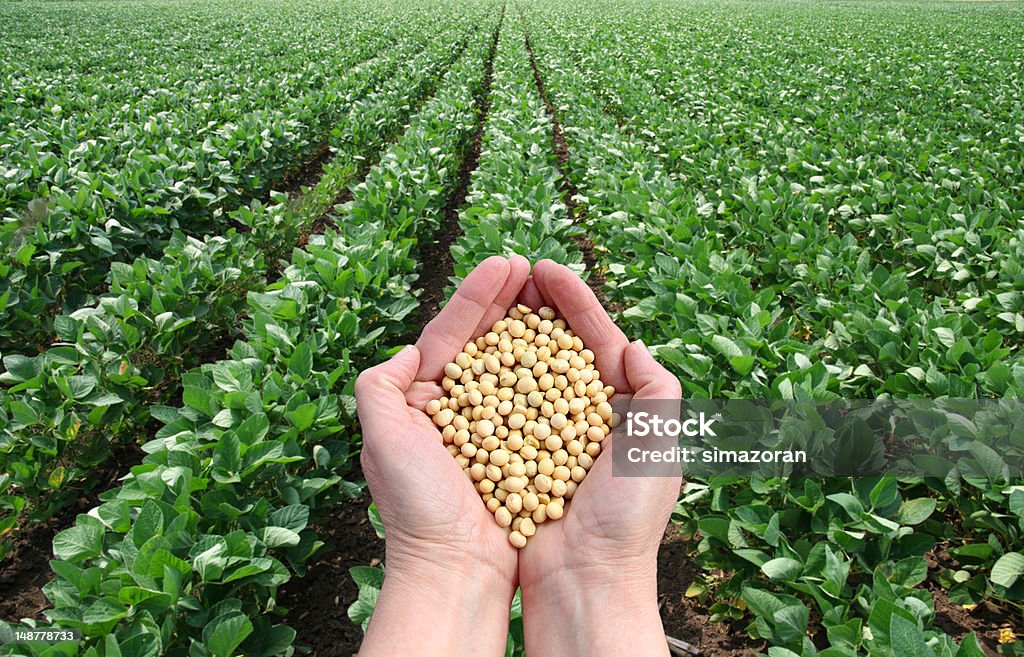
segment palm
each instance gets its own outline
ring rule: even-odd
[[[624,559],[631,555],[649,557],[642,553],[652,545],[656,547],[678,492],[679,480],[638,477],[612,477],[612,458],[608,457],[598,459],[566,508],[565,516],[559,521],[545,524],[520,554],[520,579],[525,583],[566,567],[585,567]],[[534,274],[521,295],[521,302],[532,306],[547,305],[555,308],[596,356],[602,380],[616,388],[615,405],[628,404],[632,398],[665,399],[679,398],[679,383],[663,370],[652,371],[638,355],[643,346],[632,345],[612,321],[589,288],[567,269],[546,261],[535,266]],[[617,431],[603,443],[604,452],[608,452]],[[651,523],[651,518],[661,518],[664,522]]]
[[[508,542],[505,531],[496,525],[464,472],[441,444],[440,433],[419,405],[407,407],[408,417],[395,417],[394,431],[403,433],[410,444],[419,445],[414,463],[400,464],[389,472],[381,471],[371,449],[363,462],[368,483],[376,498],[388,499],[389,493],[376,494],[375,490],[402,490],[407,492],[399,504],[378,503],[382,519],[388,531],[389,547],[399,549],[428,546],[450,556],[454,566],[468,554],[477,555],[482,562],[509,573],[515,570],[515,550]]]
[[[487,329],[511,306],[529,276],[529,263],[519,256],[508,260],[496,256],[483,262],[467,277],[440,314],[427,325],[417,342],[418,359],[403,359],[400,364],[386,363],[384,372],[367,378],[362,390],[356,389],[365,437],[362,460],[365,476],[387,531],[389,559],[400,556],[419,559],[428,556],[462,568],[470,556],[479,563],[516,577],[516,551],[508,542],[506,532],[496,524],[467,477],[442,444],[439,432],[424,411],[427,402],[444,394],[439,384],[444,365],[455,357],[467,342]]]

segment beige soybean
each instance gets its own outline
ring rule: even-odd
[[[615,390],[601,381],[595,355],[551,308],[543,307],[537,310],[518,304],[492,325],[490,331],[466,343],[463,349],[443,369],[443,396],[429,401],[423,409],[439,429],[439,440],[458,463],[499,526],[508,530],[510,544],[522,549],[545,521],[562,519],[566,510],[564,500],[571,498],[601,452],[601,443],[619,419],[608,402]]]
[[[512,545],[517,548],[522,548],[526,546],[527,542],[527,537],[518,531],[514,531],[509,534],[509,540]]]

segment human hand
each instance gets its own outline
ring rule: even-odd
[[[606,655],[668,655],[657,607],[656,565],[659,545],[679,492],[681,478],[612,477],[611,455],[600,456],[584,481],[580,485],[560,521],[546,523],[519,554],[519,574],[523,595],[524,626],[527,650],[532,657],[569,654]],[[546,259],[538,263],[518,300],[534,308],[544,305],[553,307],[596,356],[596,364],[604,381],[615,388],[617,401],[633,399],[680,399],[680,382],[655,361],[641,341],[630,343],[583,281],[569,269]],[[610,451],[614,433],[602,445],[602,452]]]
[[[442,444],[440,432],[424,411],[427,401],[444,395],[439,382],[445,364],[464,348],[465,343],[489,329],[513,303],[529,276],[529,262],[517,255],[510,259],[495,257],[485,260],[465,279],[440,314],[426,326],[415,346],[407,347],[388,361],[361,373],[356,385],[357,407],[364,438],[361,462],[366,479],[387,533],[385,584],[359,655],[363,656],[405,654],[432,655],[504,654],[509,608],[517,583],[517,555],[504,530],[496,524],[472,484]],[[472,618],[472,629],[463,625]]]

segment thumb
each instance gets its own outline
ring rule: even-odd
[[[624,351],[624,364],[625,374],[630,387],[635,392],[634,399],[653,399],[676,400],[681,399],[681,386],[677,378],[656,361],[644,343],[640,340],[635,340]]]
[[[364,434],[382,435],[377,432],[387,432],[389,423],[396,421],[407,422],[408,414],[405,392],[412,384],[418,370],[420,361],[420,352],[414,345],[408,345],[388,360],[376,366],[363,371],[358,377],[355,387],[355,395],[357,402],[357,411]]]

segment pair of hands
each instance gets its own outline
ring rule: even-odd
[[[655,361],[641,341],[631,343],[611,319],[587,285],[572,271],[547,259],[536,264],[531,275],[529,262],[519,255],[508,259],[495,256],[484,261],[466,278],[441,313],[428,324],[417,341],[386,362],[361,373],[355,389],[364,436],[362,467],[387,532],[385,583],[360,653],[361,657],[403,654],[432,655],[504,655],[510,602],[518,585],[522,590],[525,638],[530,657],[543,655],[668,655],[656,602],[656,552],[679,491],[679,479],[612,477],[611,456],[599,458],[558,521],[544,523],[523,550],[514,549],[475,489],[438,438],[438,430],[423,410],[428,401],[444,395],[439,382],[444,367],[469,341],[487,331],[515,303],[553,307],[595,354],[602,379],[616,389],[616,398],[676,399],[681,395],[678,381]]]

